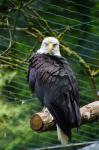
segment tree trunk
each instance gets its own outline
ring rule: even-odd
[[[56,128],[54,119],[50,113],[49,113],[48,109],[44,107],[42,111],[37,113],[33,115],[30,121],[31,128],[35,131],[39,131],[40,132],[44,131],[55,130]],[[80,108],[81,118],[81,124],[84,124],[92,122],[97,121],[99,120],[99,101],[95,101]]]

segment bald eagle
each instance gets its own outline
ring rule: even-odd
[[[28,79],[29,85],[33,93],[34,92],[35,92],[42,105],[46,107],[49,111],[53,117],[56,123],[58,138],[63,145],[67,145],[68,139],[71,139],[71,129],[74,127],[79,128],[80,124],[80,119],[79,98],[79,94],[78,87],[76,82],[76,78],[66,59],[61,56],[59,46],[59,42],[56,38],[52,37],[48,37],[43,40],[40,48],[29,60]]]

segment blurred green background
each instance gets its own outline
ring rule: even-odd
[[[28,59],[31,55],[33,51],[34,53],[40,46],[42,39],[47,36],[57,36],[63,32],[64,32],[63,36],[61,37],[60,42],[74,51],[85,60],[86,63],[90,66],[93,71],[99,69],[99,1],[95,0],[57,0],[45,0],[47,1],[39,0],[0,0],[0,150],[30,150],[41,147],[41,148],[45,147],[58,145],[60,144],[57,139],[56,131],[52,131],[41,133],[37,133],[33,131],[30,127],[30,119],[32,115],[36,112],[41,110],[42,108],[34,95],[32,95],[29,89],[27,81]],[[68,61],[76,74],[79,85],[80,97],[80,102],[81,106],[82,106],[98,99],[97,94],[98,89],[99,91],[99,77],[97,74],[94,78],[94,83],[91,82],[90,76],[86,71],[83,66],[76,57],[71,56],[61,48],[61,53]],[[76,129],[73,129],[73,134],[71,143],[81,143],[89,141],[94,141],[99,140],[99,122],[94,122],[94,123],[81,126],[79,132],[77,133]],[[76,149],[75,147],[70,149]],[[65,32],[64,30],[68,30]]]

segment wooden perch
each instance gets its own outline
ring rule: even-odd
[[[39,131],[41,132],[43,131],[54,130],[56,129],[55,122],[52,116],[49,112],[47,108],[44,107],[42,111],[37,113],[33,115],[30,121],[31,128],[35,131]],[[81,124],[89,123],[91,122],[98,121],[99,119],[99,101],[95,101],[80,108],[81,118]]]

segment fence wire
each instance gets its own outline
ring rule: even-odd
[[[2,78],[3,83],[0,82],[0,106],[1,109],[0,118],[5,115],[9,118],[9,122],[5,119],[5,130],[0,134],[0,140],[3,134],[3,138],[0,144],[5,138],[7,146],[0,145],[2,149],[4,148],[7,150],[16,148],[20,148],[19,144],[21,144],[28,147],[28,149],[52,149],[63,148],[59,143],[56,135],[56,131],[52,131],[45,133],[36,133],[31,131],[29,123],[30,118],[29,117],[36,112],[41,110],[42,108],[35,95],[32,95],[28,87],[27,78],[28,63],[27,61],[34,50],[34,52],[40,47],[40,43],[35,36],[37,33],[31,30],[31,26],[38,29],[45,36],[52,36],[52,34],[48,29],[49,25],[52,31],[52,32],[56,31],[59,35],[68,25],[71,30],[65,33],[63,39],[64,43],[82,57],[91,68],[95,70],[99,69],[99,33],[98,29],[99,23],[98,15],[99,11],[96,7],[96,5],[99,5],[99,2],[95,2],[94,6],[92,5],[89,6],[82,3],[77,3],[76,1],[66,0],[60,2],[52,1],[47,0],[47,1],[40,0],[36,1],[31,0],[27,2],[23,2],[18,4],[18,9],[16,9],[17,3],[18,2],[8,1],[14,8],[12,9],[7,6],[8,12],[0,11],[0,75],[0,81]],[[96,93],[99,89],[99,76],[95,77],[95,82],[96,88],[94,89],[89,76],[86,73],[83,68],[80,64],[76,58],[70,57],[67,54],[66,59],[68,60],[76,75],[79,86],[80,98],[81,107],[82,106],[98,99]],[[87,124],[80,127],[79,132],[74,129],[73,130],[72,140],[68,146],[68,147],[84,145],[91,144],[95,141],[99,140],[99,126],[96,122],[91,124]],[[4,6],[3,1],[0,1],[0,6]],[[27,28],[30,29],[29,33],[25,32]],[[16,124],[14,119],[12,114],[15,114]],[[47,23],[41,21],[43,17]],[[40,15],[41,19],[36,14],[36,13]],[[12,141],[13,137],[16,139]],[[19,124],[19,128],[17,129],[18,124]],[[80,10],[77,10],[79,6]],[[16,130],[14,127],[15,124]],[[14,74],[11,73],[14,72]]]

